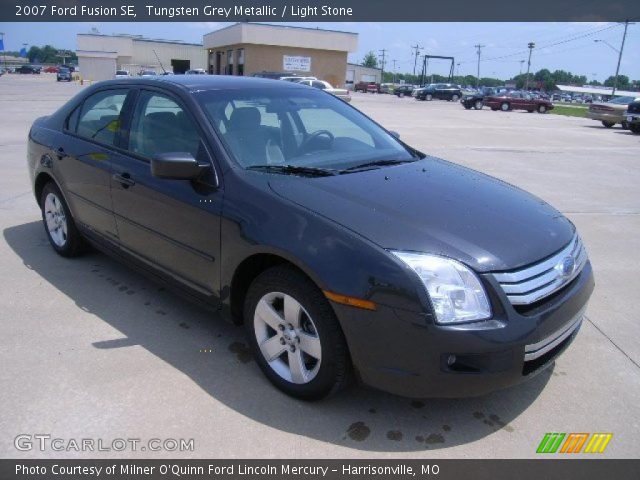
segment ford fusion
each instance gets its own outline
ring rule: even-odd
[[[595,282],[584,245],[573,224],[547,203],[504,182],[417,151],[354,108],[324,91],[297,84],[264,79],[212,76],[173,76],[105,81],[87,88],[50,116],[37,119],[29,133],[28,168],[46,232],[54,251],[65,257],[75,257],[91,244],[244,325],[257,365],[276,387],[300,399],[319,399],[355,381],[408,397],[458,397],[479,395],[527,380],[548,366],[575,338]]]

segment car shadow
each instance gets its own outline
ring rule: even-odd
[[[242,328],[212,317],[216,315],[191,304],[107,256],[94,251],[74,260],[57,256],[50,247],[40,221],[5,228],[3,233],[7,244],[22,260],[23,264],[72,300],[81,311],[91,313],[123,334],[121,339],[94,342],[92,346],[103,351],[138,345],[186,375],[213,398],[242,415],[275,429],[346,447],[367,451],[401,452],[440,449],[473,442],[502,429],[507,436],[516,429],[509,424],[534,402],[554,372],[549,369],[524,384],[478,398],[411,400],[357,386],[323,401],[310,403],[298,401],[284,395],[269,384],[251,358]]]

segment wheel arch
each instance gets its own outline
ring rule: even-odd
[[[229,304],[232,318],[235,324],[243,324],[243,308],[247,293],[251,284],[260,274],[269,269],[276,266],[287,266],[296,270],[309,279],[318,289],[323,290],[319,280],[307,267],[279,252],[264,251],[251,254],[239,263],[234,270],[229,287]]]

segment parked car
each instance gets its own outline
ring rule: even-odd
[[[354,92],[371,93],[378,93],[379,89],[379,84],[375,82],[361,82],[363,81],[356,83],[354,86]]]
[[[130,77],[130,75],[129,71],[125,70],[116,70],[115,74],[115,78],[126,78]]]
[[[397,96],[401,98],[405,96],[411,96],[412,93],[414,89],[415,88],[411,85],[400,85],[394,89],[393,93]]]
[[[87,242],[243,324],[256,364],[276,387],[297,398],[318,399],[347,385],[352,377],[382,390],[410,397],[478,395],[525,381],[552,364],[577,335],[594,283],[591,265],[575,226],[555,208],[514,186],[456,164],[425,155],[406,144],[358,110],[319,90],[291,83],[244,77],[175,75],[171,77],[108,80],[87,87],[51,115],[36,119],[28,135],[28,170],[47,236],[53,250],[65,258],[80,255]]]
[[[39,74],[41,73],[41,69],[42,67],[35,65],[20,65],[22,66],[16,68],[15,73],[24,74]]]
[[[617,97],[607,102],[595,102],[590,105],[586,114],[587,118],[600,121],[604,127],[609,128],[613,127],[616,124],[621,124],[622,128],[628,128],[628,123],[625,117],[625,112],[629,104],[640,99],[640,95],[636,97],[630,96]]]
[[[157,76],[157,73],[153,70],[142,70],[141,72],[140,70],[139,76],[144,77],[153,77]]]
[[[483,87],[473,92],[465,93],[460,101],[462,105],[465,109],[469,109],[473,108],[477,110],[482,109],[484,105],[484,101],[485,97],[493,95],[497,92],[495,88],[489,87]]]
[[[72,75],[71,71],[67,68],[66,68],[60,67],[62,68],[59,68],[56,75],[56,79],[58,82],[63,81],[71,82],[72,80]]]
[[[297,82],[296,83],[313,87],[322,90],[335,96],[347,102],[351,102],[351,97],[348,90],[336,88],[326,81],[318,80],[305,79]]]
[[[392,83],[381,83],[378,90],[378,93],[387,94],[389,94],[393,92],[394,86]]]
[[[58,73],[59,69],[59,67],[55,66],[47,66],[49,67],[45,67],[42,71],[45,73]]]
[[[200,68],[201,69],[192,69],[185,71],[185,75],[205,75],[207,74],[205,70]]]
[[[546,113],[554,108],[554,105],[548,100],[541,98],[535,98],[527,92],[515,91],[485,97],[484,104],[494,110],[510,111],[511,110],[524,110],[530,112]]]
[[[640,134],[640,97],[629,104],[626,113],[626,122],[629,128],[633,133]]]
[[[280,80],[288,81],[293,82],[298,82],[304,80],[317,80],[317,78],[313,76],[288,76],[284,77],[281,77]]]
[[[462,96],[460,87],[449,83],[441,83],[437,84],[431,84],[426,87],[421,89],[417,92],[416,99],[430,101],[434,99],[437,99],[453,101],[458,101]]]

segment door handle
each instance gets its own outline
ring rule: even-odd
[[[130,174],[126,173],[121,173],[123,174],[114,174],[112,177],[115,181],[121,184],[123,188],[127,188],[130,186],[134,186],[136,182],[132,179],[131,180]]]
[[[66,157],[68,156],[65,151],[63,147],[59,147],[56,151],[56,155],[59,160],[61,160]]]

